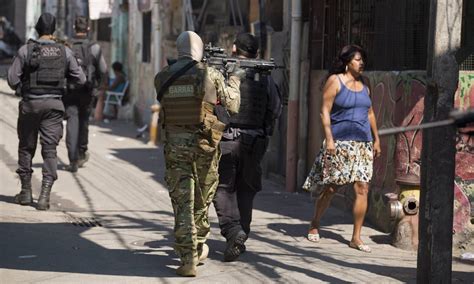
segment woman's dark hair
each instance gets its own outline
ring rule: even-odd
[[[338,74],[346,72],[345,71],[346,65],[353,59],[356,54],[356,53],[360,53],[364,62],[366,61],[366,54],[365,50],[361,47],[357,45],[345,45],[341,50],[338,55],[335,59],[332,66],[329,70],[329,72],[328,76],[330,76],[334,74]]]
[[[321,90],[323,89],[328,79],[331,75],[344,73],[347,65],[354,57],[356,53],[360,53],[362,58],[365,63],[366,61],[366,54],[365,50],[361,47],[357,45],[345,45],[341,50],[338,55],[333,62],[332,66],[330,68],[326,77],[322,82],[321,86]]]
[[[122,73],[123,69],[123,65],[119,62],[114,62],[112,65],[112,69],[115,71],[121,71]]]

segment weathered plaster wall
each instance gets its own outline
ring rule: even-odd
[[[133,115],[134,120],[137,125],[147,124],[150,120],[151,114],[150,106],[154,103],[156,99],[154,85],[154,77],[157,72],[153,63],[157,55],[155,51],[153,36],[155,36],[154,29],[152,29],[151,48],[151,57],[150,62],[142,62],[142,47],[143,43],[142,26],[142,12],[138,10],[137,2],[129,2],[129,14],[128,27],[129,31],[128,40],[128,60],[125,65],[129,72],[130,88],[130,107],[133,109],[128,112]],[[158,17],[156,9],[152,9],[152,19]]]
[[[420,159],[422,140],[422,131],[412,131],[393,136],[381,138],[382,156],[374,161],[374,176],[371,185],[370,203],[368,218],[385,231],[391,231],[393,224],[389,217],[386,195],[392,193],[398,194],[398,188],[394,179],[409,173],[419,176],[420,172]],[[376,114],[378,128],[414,125],[420,124],[423,118],[424,96],[426,88],[426,73],[422,71],[408,71],[404,72],[369,72],[365,74],[370,80],[372,95],[373,107]],[[455,194],[454,231],[458,233],[468,230],[471,225],[469,219],[471,205],[468,196],[472,199],[474,184],[474,156],[472,152],[473,141],[466,128],[459,131],[458,136],[456,162],[456,181],[453,187]],[[309,115],[309,133],[308,164],[312,163],[320,147],[323,137],[319,115],[322,94],[320,86],[326,75],[325,71],[313,71],[311,81],[311,93],[309,101],[310,110]],[[460,72],[460,84],[455,101],[455,106],[465,109],[474,104],[474,73]],[[345,190],[345,196],[351,199],[352,190]]]

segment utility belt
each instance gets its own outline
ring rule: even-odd
[[[243,128],[234,128],[232,125],[224,134],[222,140],[225,141],[235,141],[242,140],[244,143],[249,144],[253,144],[255,139],[258,138],[264,139],[268,136],[265,135],[265,131],[260,127],[247,128],[241,129]],[[253,130],[254,132],[250,134],[243,131],[241,130]]]
[[[49,95],[40,95],[26,94],[21,96],[24,101],[36,100],[51,99],[55,99],[60,100],[62,99],[62,95],[53,94]]]

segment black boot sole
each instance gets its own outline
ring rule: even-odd
[[[235,239],[229,242],[224,253],[224,261],[227,262],[232,262],[238,259],[239,256],[244,252],[245,252],[246,248],[244,244],[247,239],[247,235],[245,234],[239,234],[239,235],[235,237]]]
[[[36,209],[39,210],[43,211],[48,210],[50,209],[50,205],[48,204],[42,204],[38,203]]]
[[[23,199],[18,195],[16,195],[15,198],[15,203],[16,203],[23,206],[31,205],[33,201],[32,197],[27,198]]]

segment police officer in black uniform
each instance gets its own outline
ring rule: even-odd
[[[91,111],[91,106],[93,87],[99,86],[101,81],[106,78],[107,67],[99,44],[88,39],[86,34],[89,30],[88,19],[81,16],[76,17],[74,27],[75,31],[75,35],[70,45],[79,64],[86,76],[86,85],[79,85],[72,82],[68,83],[68,92],[63,98],[65,109],[67,122],[66,129],[66,143],[70,164],[66,169],[72,172],[77,172],[78,167],[82,167],[89,158],[88,147],[88,136],[89,118]]]
[[[271,76],[259,73],[252,69],[247,69],[245,78],[241,80],[240,90],[241,94],[241,102],[239,113],[231,117],[229,127],[224,134],[220,144],[222,154],[219,166],[219,185],[213,202],[218,216],[221,233],[227,240],[227,246],[224,252],[224,261],[235,261],[241,253],[245,251],[245,242],[250,231],[250,225],[252,218],[253,201],[256,193],[262,189],[262,175],[261,162],[268,146],[269,138],[272,134],[275,122],[281,112],[281,101],[280,94]],[[239,34],[233,46],[237,57],[250,58],[257,58],[258,43],[254,36],[248,33]]]
[[[19,104],[19,115],[17,127],[19,142],[19,156],[17,172],[21,181],[21,192],[15,196],[16,202],[22,205],[28,205],[32,203],[31,177],[32,173],[32,159],[35,153],[39,133],[43,163],[42,171],[43,175],[41,191],[37,206],[37,210],[45,210],[49,209],[50,192],[53,184],[57,177],[57,156],[56,149],[63,132],[62,122],[64,113],[64,107],[61,100],[66,87],[66,78],[73,80],[80,84],[84,84],[86,80],[84,73],[78,65],[71,50],[63,45],[54,41],[52,35],[55,30],[55,17],[47,12],[40,16],[35,28],[39,36],[38,40],[30,40],[20,48],[17,55],[8,71],[8,83],[22,98]]]

